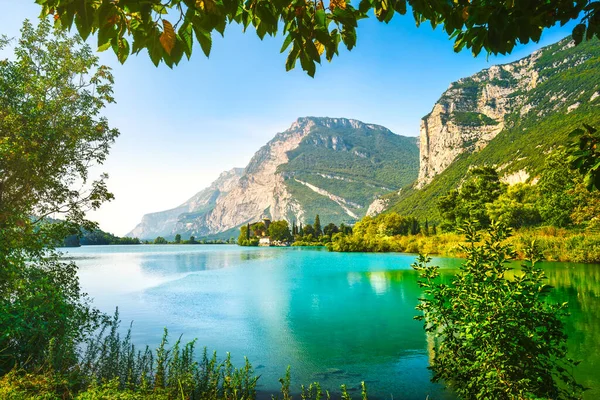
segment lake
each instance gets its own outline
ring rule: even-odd
[[[395,254],[332,253],[320,249],[284,248],[252,248],[227,245],[141,245],[137,246],[88,246],[64,249],[78,264],[82,287],[94,300],[95,307],[112,314],[118,305],[124,331],[133,320],[132,338],[135,344],[157,346],[166,326],[173,342],[182,334],[184,342],[198,337],[199,353],[205,345],[210,352],[216,350],[222,359],[229,351],[235,363],[241,367],[244,355],[248,357],[260,378],[258,391],[278,391],[287,366],[291,365],[293,386],[319,381],[324,388],[337,391],[343,382],[359,397],[360,382],[365,381],[370,396],[379,398],[424,399],[450,399],[454,397],[440,386],[430,383],[428,341],[420,322],[413,320],[417,300],[421,295],[416,275],[410,266],[415,261],[415,255]],[[565,263],[543,263],[550,284],[554,286],[553,301],[569,301],[571,317],[566,321],[572,358],[583,360],[576,373],[581,383],[592,388],[585,394],[588,399],[600,398],[600,265]],[[449,274],[461,264],[459,259],[434,258],[434,262]]]

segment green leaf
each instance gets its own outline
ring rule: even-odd
[[[315,16],[315,20],[317,27],[327,28],[326,21],[327,21],[327,17],[325,11],[326,10],[320,9],[316,11]]]
[[[582,42],[584,34],[585,34],[586,28],[585,24],[581,23],[577,25],[576,25],[572,32],[572,36],[575,43],[576,44],[578,44]]]
[[[314,77],[316,71],[316,67],[315,63],[306,52],[301,52],[300,55],[300,59],[301,65],[303,70],[306,71],[309,76]]]
[[[188,59],[190,58],[193,50],[193,28],[191,23],[184,23],[180,28],[178,32],[180,37],[182,46],[185,53]]]
[[[298,47],[296,43],[295,43],[291,51],[290,51],[286,60],[286,71],[290,71],[294,68],[300,52],[300,48]]]
[[[280,53],[283,53],[289,46],[292,43],[293,39],[292,35],[290,32],[285,38],[284,42],[281,48]]]
[[[86,40],[91,32],[94,15],[94,10],[88,1],[81,1],[77,10],[77,14],[75,18],[75,23],[79,34],[83,40]]]
[[[201,28],[194,25],[193,29],[196,35],[196,38],[200,45],[205,55],[208,57],[210,54],[212,46],[212,38],[210,32],[206,31]]]
[[[109,39],[109,41],[102,45],[98,47],[97,51],[100,52],[106,51],[107,49],[111,48],[111,42]]]

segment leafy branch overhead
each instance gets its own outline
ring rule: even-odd
[[[571,144],[569,151],[569,161],[572,168],[578,170],[584,177],[585,183],[589,191],[595,190],[600,190],[600,132],[595,128],[587,124],[583,124],[585,129],[575,129],[568,136],[575,139]]]
[[[73,23],[84,40],[91,34],[96,34],[99,50],[113,49],[120,62],[124,62],[130,54],[137,54],[145,49],[155,65],[163,62],[170,67],[179,63],[185,54],[189,60],[196,40],[207,57],[212,49],[212,35],[216,32],[223,35],[227,24],[241,24],[245,30],[252,26],[260,38],[282,32],[284,37],[281,52],[288,51],[286,70],[293,70],[299,59],[302,69],[314,77],[317,63],[321,63],[323,57],[330,62],[339,51],[340,42],[350,51],[356,44],[358,21],[372,14],[380,21],[388,23],[396,13],[403,15],[411,11],[417,25],[429,22],[433,28],[439,25],[454,41],[454,48],[457,52],[467,48],[476,56],[483,50],[494,55],[510,53],[516,44],[539,40],[543,29],[581,18],[572,32],[576,43],[600,35],[600,1],[586,0],[571,1],[459,0],[364,0],[352,2],[348,0],[312,1],[300,0],[93,0],[36,0],[42,7],[42,16],[53,15],[57,26],[63,29],[71,29]]]

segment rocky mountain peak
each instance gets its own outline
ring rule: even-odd
[[[307,127],[311,128],[316,126],[334,129],[341,129],[345,128],[350,129],[367,129],[387,131],[389,132],[389,129],[379,125],[367,123],[358,120],[345,118],[323,117],[314,117],[310,116],[308,117],[301,117],[294,123],[290,129],[294,129],[296,127]]]
[[[214,235],[236,236],[238,227],[249,222],[259,221],[265,214],[274,220],[286,220],[306,223],[311,222],[318,213],[324,222],[350,223],[364,215],[370,203],[381,194],[409,183],[416,178],[418,156],[414,138],[399,136],[381,126],[345,118],[313,117],[298,118],[287,130],[277,134],[256,152],[247,166],[223,173],[214,183],[178,208],[144,216],[143,220],[133,232],[135,236],[146,239],[158,236],[172,237],[177,233],[199,237]]]

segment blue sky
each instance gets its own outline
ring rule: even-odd
[[[420,118],[429,112],[436,101],[451,82],[496,64],[514,61],[543,46],[557,41],[570,33],[572,25],[545,31],[540,43],[518,46],[509,57],[488,57],[484,53],[475,59],[469,52],[453,53],[452,43],[441,29],[434,30],[427,24],[416,29],[412,16],[397,16],[388,26],[371,18],[359,22],[357,47],[350,52],[342,50],[339,57],[318,67],[315,79],[304,74],[299,67],[287,73],[284,66],[286,55],[279,52],[283,38],[279,36],[262,41],[252,32],[243,34],[238,26],[229,26],[224,37],[214,36],[212,54],[208,60],[197,47],[191,61],[184,61],[172,70],[164,66],[154,67],[145,53],[130,58],[124,65],[120,65],[111,51],[100,53],[101,62],[112,67],[116,82],[114,87],[117,103],[105,111],[109,120],[121,133],[107,161],[98,171],[110,173],[109,186],[117,198],[91,215],[104,229],[120,235],[127,233],[140,221],[143,214],[175,207],[209,184],[224,170],[245,166],[255,152],[278,132],[286,129],[300,116],[324,116],[353,118],[386,126],[399,135],[418,136]],[[16,37],[23,19],[35,19],[40,10],[33,0],[1,0],[0,34]],[[88,41],[94,47],[95,37]]]

